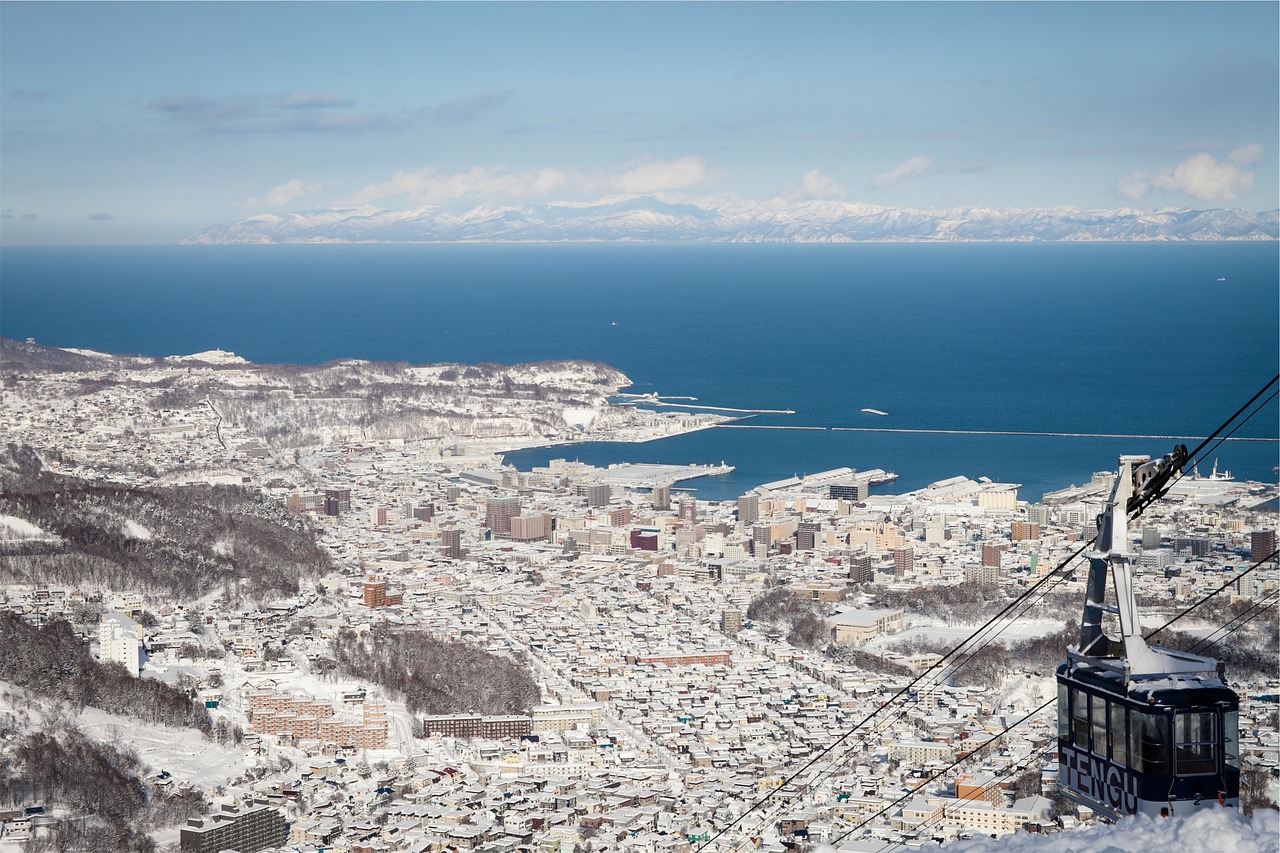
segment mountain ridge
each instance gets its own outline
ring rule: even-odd
[[[586,203],[556,202],[520,206],[481,204],[460,213],[433,205],[409,210],[390,210],[371,207],[333,208],[285,214],[263,214],[206,228],[180,241],[184,244],[556,242],[1112,242],[1280,240],[1280,210],[1251,213],[1237,209],[1198,210],[1187,208],[1088,210],[1072,207],[997,209],[977,206],[940,209],[902,208],[823,200],[753,202],[724,197],[695,200],[670,198],[660,194]]]

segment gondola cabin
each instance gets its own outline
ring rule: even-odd
[[[1202,807],[1238,807],[1239,787],[1238,697],[1223,680],[1221,665],[1214,659],[1147,644],[1141,635],[1132,589],[1127,527],[1129,514],[1167,491],[1168,480],[1186,461],[1186,447],[1180,446],[1163,459],[1152,463],[1147,456],[1123,456],[1107,508],[1099,517],[1096,550],[1088,554],[1090,566],[1079,644],[1067,649],[1067,659],[1057,668],[1059,781],[1061,794],[1112,819],[1131,814],[1181,815]],[[1118,636],[1104,631],[1104,613],[1118,622]],[[1105,602],[1108,572],[1114,585],[1114,605]]]

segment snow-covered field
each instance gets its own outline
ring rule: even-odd
[[[258,759],[242,749],[222,747],[193,729],[139,724],[137,720],[89,707],[67,721],[79,728],[89,737],[100,742],[134,749],[142,763],[153,773],[168,771],[176,781],[185,781],[202,790],[231,782],[255,764]],[[33,730],[52,722],[58,714],[43,700],[7,682],[0,682],[0,718],[9,718],[23,731]]]
[[[241,748],[224,748],[191,728],[172,728],[155,725],[139,726],[136,720],[87,707],[77,718],[78,726],[89,736],[98,741],[131,747],[152,773],[167,771],[176,781],[189,783],[197,789],[203,790],[230,783],[244,774],[257,760]]]
[[[979,625],[934,625],[914,627],[897,633],[869,641],[865,646],[868,651],[882,651],[898,644],[914,640],[942,643],[953,646],[966,639],[978,629]],[[1000,633],[1000,640],[1004,642],[1016,642],[1046,636],[1062,629],[1063,625],[1060,620],[1020,620],[1002,629]]]
[[[13,538],[42,538],[48,535],[45,531],[25,520],[12,516],[0,515],[0,539]]]

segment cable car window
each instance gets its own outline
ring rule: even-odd
[[[1069,716],[1068,711],[1069,707],[1068,702],[1068,692],[1066,684],[1058,683],[1058,701],[1057,705],[1058,729],[1058,737],[1062,740],[1068,740],[1070,733]]]
[[[1111,746],[1111,759],[1118,764],[1126,765],[1128,761],[1127,738],[1127,731],[1124,706],[1114,702],[1110,707],[1109,727]]]
[[[1214,725],[1215,714],[1211,712],[1178,713],[1175,718],[1175,735],[1177,762],[1177,771],[1178,775],[1216,773],[1215,749],[1216,737]]]
[[[1169,748],[1167,734],[1167,722],[1165,717],[1135,711],[1131,716],[1131,728],[1133,735],[1133,768],[1149,774],[1164,774],[1169,772]]]
[[[1107,746],[1107,703],[1101,696],[1090,696],[1092,739],[1092,751],[1098,755],[1106,757],[1108,753]]]
[[[1073,690],[1071,701],[1072,731],[1072,741],[1074,745],[1087,750],[1089,746],[1088,694],[1078,690]]]
[[[1229,711],[1224,713],[1222,718],[1223,730],[1224,759],[1227,765],[1238,769],[1240,765],[1239,754],[1238,711]]]

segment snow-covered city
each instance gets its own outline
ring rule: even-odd
[[[720,470],[714,464],[592,467],[565,458],[527,472],[503,464],[506,450],[601,437],[633,441],[715,427],[724,417],[617,403],[627,377],[597,364],[392,366],[344,361],[318,368],[265,368],[220,351],[170,359],[133,359],[5,341],[0,425],[6,441],[0,510],[0,635],[0,765],[8,791],[43,791],[0,813],[0,850],[94,849],[351,851],[802,850],[825,846],[853,853],[968,839],[1101,831],[1102,817],[1059,796],[1054,671],[1079,622],[1086,576],[1079,553],[1111,488],[1114,471],[1027,504],[1012,485],[957,476],[899,495],[883,471],[834,470],[759,486],[732,502],[701,501],[683,487]],[[1210,644],[1240,696],[1241,809],[1275,809],[1278,760],[1274,610],[1247,617],[1280,583],[1274,559],[1245,572],[1275,548],[1276,488],[1213,471],[1183,477],[1131,527],[1142,625],[1152,632],[1207,595],[1219,593],[1158,639]],[[90,797],[67,778],[49,788],[49,739],[101,749]],[[1256,820],[1210,830],[1262,838],[1275,826]],[[123,682],[163,684],[164,695],[120,689]]]

